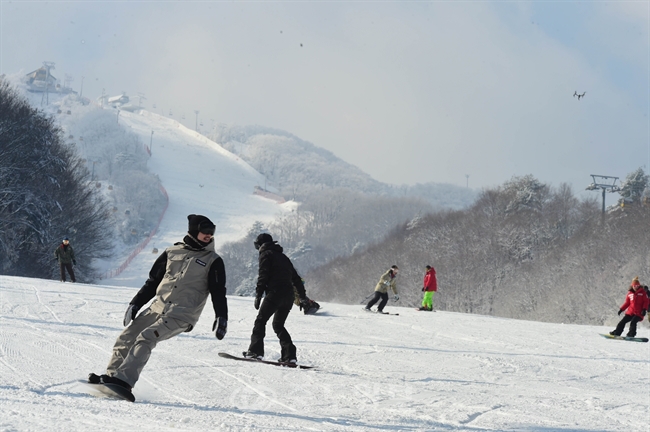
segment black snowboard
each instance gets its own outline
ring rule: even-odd
[[[370,310],[372,309],[363,308],[363,310],[367,312],[380,314],[387,315],[392,315],[397,316],[400,314],[398,313],[392,313],[380,311]]]
[[[82,381],[87,385],[100,392],[104,395],[115,399],[124,400],[131,402],[135,402],[135,398],[133,394],[120,385],[107,383],[106,384],[98,383],[100,384],[89,383],[86,381]]]
[[[248,358],[235,356],[227,353],[221,352],[217,354],[221,357],[234,360],[241,361],[260,363],[292,368],[309,369],[313,369],[314,366],[301,365],[292,363],[287,363],[274,361],[262,360]]]

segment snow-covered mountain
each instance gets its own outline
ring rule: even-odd
[[[110,130],[106,127],[107,115],[124,128],[134,146],[144,147],[151,154],[145,158],[148,170],[157,177],[168,198],[168,205],[153,216],[160,221],[154,236],[150,238],[144,250],[135,256],[117,276],[112,276],[147,238],[139,231],[137,240],[130,244],[115,240],[116,252],[113,259],[94,264],[110,278],[101,280],[103,284],[138,287],[146,280],[150,268],[160,251],[183,238],[187,230],[187,215],[194,213],[207,215],[216,224],[215,241],[217,250],[223,243],[241,239],[256,221],[268,223],[284,213],[296,208],[296,202],[281,203],[254,193],[257,187],[265,184],[265,178],[247,163],[218,144],[172,119],[144,110],[131,111],[105,106],[103,111],[93,102],[81,99],[74,95],[49,94],[49,104],[43,104],[43,94],[29,92],[18,75],[9,79],[25,96],[32,105],[55,117],[58,124],[86,161],[94,179],[99,179],[95,174],[95,163],[118,165],[124,162],[105,148],[97,150],[92,146],[99,146],[99,141],[116,140],[114,123]],[[96,186],[109,196],[114,185],[98,181]]]
[[[83,381],[89,372],[102,372],[108,361],[115,338],[122,329],[122,317],[134,290],[123,287],[62,283],[53,281],[0,276],[0,431],[10,431],[286,431],[647,431],[650,418],[649,344],[607,340],[597,335],[612,328],[531,322],[446,312],[427,313],[388,304],[387,309],[400,316],[366,313],[359,307],[324,303],[319,314],[306,316],[294,309],[287,322],[302,363],[318,366],[312,370],[298,370],[226,360],[217,355],[218,351],[236,354],[247,348],[255,315],[251,298],[229,297],[230,316],[228,334],[219,342],[211,332],[213,314],[208,306],[194,330],[158,345],[134,389],[136,403],[94,398]],[[266,340],[266,357],[273,360],[279,356],[279,343],[269,328]]]

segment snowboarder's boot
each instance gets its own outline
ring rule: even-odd
[[[93,373],[90,373],[88,376],[88,383],[93,384],[100,384],[101,382],[101,378],[100,376]]]
[[[263,356],[261,356],[251,351],[244,351],[242,354],[243,357],[249,359],[262,360],[263,358]]]

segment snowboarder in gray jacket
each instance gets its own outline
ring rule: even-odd
[[[226,277],[223,259],[215,252],[213,238],[215,226],[206,216],[190,214],[188,218],[188,233],[182,241],[166,249],[157,259],[150,270],[149,277],[137,294],[132,299],[125,314],[123,323],[126,327],[116,340],[111,358],[108,364],[106,374],[99,376],[93,373],[89,375],[89,383],[110,383],[119,385],[130,391],[137,381],[153,350],[158,342],[169,339],[183,332],[190,332],[198,320],[210,295],[216,317],[212,329],[219,340],[223,339],[227,330],[228,309],[226,295]],[[137,316],[138,311],[153,298],[152,304]]]

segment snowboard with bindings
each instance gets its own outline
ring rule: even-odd
[[[305,315],[311,315],[315,314],[321,309],[320,305],[316,306],[313,306],[308,309],[303,311]]]
[[[292,368],[307,369],[312,369],[316,366],[310,366],[292,363],[283,362],[249,358],[236,356],[226,353],[221,352],[217,354],[221,357],[238,361],[242,361],[260,363],[267,364],[284,367]]]
[[[131,402],[135,402],[135,398],[133,394],[120,385],[108,383],[90,383],[86,381],[81,381],[90,387],[95,390],[101,393],[101,395],[93,394],[93,396],[100,397],[107,397],[120,400],[125,400]]]
[[[393,313],[381,311],[376,311],[371,309],[363,308],[363,310],[367,312],[379,314],[388,315],[398,316],[400,314],[398,313]]]
[[[636,342],[648,342],[649,340],[648,338],[640,337],[636,337],[618,336],[607,334],[599,334],[607,339],[622,340]]]

